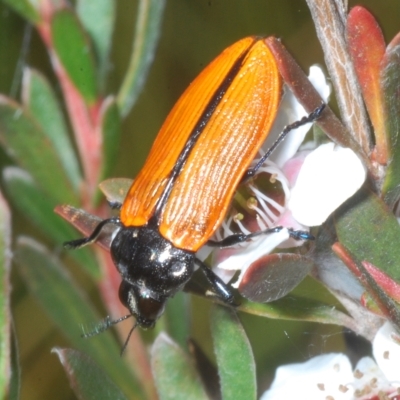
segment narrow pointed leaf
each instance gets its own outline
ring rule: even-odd
[[[388,319],[396,326],[400,329],[400,305],[394,301],[383,288],[380,282],[376,281],[372,275],[370,274],[365,266],[370,263],[362,262],[341,243],[336,243],[333,247],[334,251],[360,281],[374,301],[380,312],[380,315],[384,315]],[[362,326],[362,323],[358,324]]]
[[[109,56],[116,13],[116,2],[112,0],[78,0],[76,6],[76,10],[80,20],[93,41],[99,65],[99,84],[105,81],[107,71],[110,65],[109,60]]]
[[[82,339],[82,324],[88,327],[87,331],[97,325],[101,318],[91,305],[89,301],[56,258],[49,253],[43,246],[31,239],[22,236],[18,241],[16,248],[16,261],[18,265],[18,270],[23,278],[25,283],[35,297],[57,326],[76,348],[86,353],[102,366],[109,375],[132,399],[137,398],[140,391],[138,384],[130,372],[120,355],[120,348],[110,330],[89,339]]]
[[[157,338],[153,345],[151,353],[152,355],[152,368],[160,400],[185,400],[189,399],[193,400],[208,399],[197,372],[195,370],[193,362],[188,357],[166,334],[161,333]]]
[[[220,306],[214,306],[211,315],[211,328],[213,339],[214,352],[216,356],[220,380],[222,397],[224,400],[249,399],[256,399],[257,394],[255,361],[250,344],[242,325],[233,310]]]
[[[290,295],[276,301],[264,304],[246,301],[243,301],[237,309],[242,312],[269,318],[274,319],[297,321],[305,321],[346,326],[352,329],[354,322],[351,318],[336,309],[330,304],[325,304],[319,301],[298,296]]]
[[[28,173],[23,170],[16,167],[8,167],[3,172],[3,176],[6,193],[12,201],[13,205],[32,222],[53,242],[55,246],[60,248],[65,241],[74,239],[77,235],[76,231],[52,211],[57,203],[48,196],[45,195],[41,189],[39,189]],[[78,251],[68,252],[68,255],[74,259],[93,277],[97,279],[101,276],[98,263],[95,259],[93,254],[87,247]]]
[[[283,253],[277,253],[264,256],[252,264],[246,271],[238,288],[241,295],[250,300],[261,303],[276,300],[284,296],[296,287],[308,274],[314,265],[313,261],[309,258],[297,254]]]
[[[10,212],[7,203],[0,192],[0,349],[0,394],[2,398],[6,398],[9,388],[10,383],[11,353],[11,336],[10,293],[11,293],[10,280],[11,250],[10,246],[11,240],[11,227]]]
[[[391,208],[400,196],[400,145],[398,147],[400,131],[400,98],[399,94],[400,80],[400,33],[392,41],[387,48],[385,56],[382,62],[381,80],[387,116],[386,121],[386,128],[388,133],[389,149],[389,157],[390,161],[386,173],[386,177],[383,186],[383,193],[385,197],[385,201]]]
[[[345,31],[345,18],[344,11],[345,7],[339,6],[335,1],[329,0],[306,0],[312,16],[318,38],[321,44],[325,61],[335,92],[336,99],[339,107],[342,121],[351,137],[360,145],[363,151],[363,156],[356,148],[351,145],[343,146],[352,148],[356,153],[365,158],[370,153],[372,145],[372,138],[368,119],[361,92],[352,62],[348,50]]]
[[[110,176],[118,155],[120,132],[120,124],[121,122],[118,107],[114,99],[110,97],[103,103],[103,107],[101,111],[101,123],[103,139],[102,143],[103,157],[102,168],[99,180],[100,181]],[[98,201],[102,199],[101,193],[98,191]]]
[[[126,116],[129,112],[134,104],[138,96],[143,85],[153,58],[160,33],[161,24],[161,20],[165,4],[165,0],[140,0],[139,5],[133,47],[130,61],[126,75],[118,95],[118,103],[122,116]]]
[[[71,387],[79,399],[88,400],[127,400],[128,398],[116,385],[110,378],[107,373],[88,356],[76,350],[55,348],[52,352],[56,353],[65,371]]]
[[[64,202],[75,203],[77,200],[73,188],[54,147],[46,135],[31,114],[17,103],[3,96],[0,96],[0,142],[6,151],[16,162],[20,166],[28,171],[45,192],[54,197],[59,202]]]
[[[387,207],[385,203],[374,194],[366,190],[361,190],[339,208],[335,213],[335,224],[339,242],[346,248],[360,261],[366,261],[374,265],[379,268],[393,279],[400,283],[400,270],[398,262],[400,258],[400,246],[392,245],[400,240],[400,227],[397,220]]]
[[[55,212],[67,221],[86,236],[89,236],[97,226],[102,220],[102,219],[96,216],[90,214],[83,210],[78,209],[71,206],[65,205],[55,207]],[[113,234],[117,228],[117,225],[112,224],[108,224],[103,228],[101,233],[97,239],[95,244],[99,245],[106,250],[109,250],[111,242],[111,238]],[[82,251],[80,249],[75,251]]]
[[[96,101],[97,95],[97,88],[95,66],[90,42],[76,16],[72,11],[64,9],[56,13],[53,17],[51,23],[51,31],[54,49],[67,73],[77,89],[88,104],[92,105]]]
[[[385,43],[383,35],[379,25],[371,13],[361,6],[356,6],[350,11],[347,21],[347,37],[350,54],[353,62],[370,118],[374,128],[376,147],[375,157],[379,163],[386,164],[388,158],[387,149],[387,138],[385,126],[385,120],[387,117],[384,112],[383,97],[380,82],[380,65],[385,52]]]
[[[38,11],[33,5],[31,1],[27,0],[4,0],[5,3],[11,7],[17,12],[24,18],[31,22],[31,23],[36,24],[39,22],[40,18],[39,12]]]
[[[108,202],[117,202],[122,204],[127,194],[129,189],[133,182],[133,180],[128,178],[111,178],[100,183],[99,187],[102,192],[106,197]]]
[[[38,72],[32,69],[26,68],[24,72],[22,94],[24,106],[30,110],[31,114],[36,120],[43,131],[51,141],[66,172],[76,192],[78,191],[82,179],[77,158],[72,145],[58,99],[44,76]]]

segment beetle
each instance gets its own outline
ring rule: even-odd
[[[211,286],[213,295],[226,304],[235,305],[234,297],[229,287],[206,265],[196,257],[196,252],[205,244],[222,247],[232,246],[258,235],[279,231],[282,226],[250,234],[234,234],[220,241],[209,240],[221,224],[227,212],[238,185],[252,177],[277,145],[290,130],[317,119],[321,113],[324,105],[294,124],[287,126],[273,146],[252,169],[250,165],[265,140],[275,119],[282,94],[282,81],[275,58],[262,38],[247,37],[227,48],[203,70],[182,95],[162,125],[143,167],[131,186],[123,203],[117,205],[120,210],[119,217],[102,220],[89,237],[71,241],[64,244],[69,248],[78,248],[96,241],[105,224],[114,224],[118,227],[111,243],[111,256],[122,278],[118,297],[131,314],[116,321],[108,321],[107,326],[133,315],[137,320],[131,331],[138,325],[144,328],[152,327],[163,312],[167,300],[184,287],[194,273],[195,265],[199,266]],[[290,235],[296,239],[310,239],[308,232],[289,230]]]

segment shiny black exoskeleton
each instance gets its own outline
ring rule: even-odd
[[[111,254],[114,262],[122,278],[119,293],[120,300],[137,319],[137,323],[144,328],[151,328],[164,311],[166,301],[182,288],[191,277],[194,271],[194,254],[190,252],[176,248],[171,243],[161,236],[156,229],[144,227],[122,227],[118,231],[111,245]]]

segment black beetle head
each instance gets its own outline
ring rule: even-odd
[[[166,298],[163,299],[157,298],[144,288],[141,288],[122,280],[119,290],[119,298],[122,304],[127,307],[132,315],[135,316],[138,325],[145,329],[152,328],[157,320],[164,312],[166,302]]]
[[[166,301],[184,286],[193,274],[194,268],[194,254],[190,252],[177,248],[159,234],[157,229],[146,227],[121,227],[111,244],[111,254],[114,262],[122,278],[119,295],[121,301],[137,319],[137,324],[144,328],[151,328],[164,311]]]

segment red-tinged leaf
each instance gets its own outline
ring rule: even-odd
[[[332,247],[334,251],[346,265],[360,281],[374,301],[383,315],[400,329],[400,305],[393,300],[380,286],[369,273],[364,266],[360,259],[341,243],[337,243]]]
[[[310,82],[305,74],[299,65],[285,48],[279,40],[273,37],[266,38],[266,43],[273,53],[278,65],[279,70],[283,78],[285,83],[295,95],[297,99],[303,106],[307,112],[312,112],[316,107],[320,106],[323,100],[317,91]],[[331,139],[342,146],[352,148],[363,160],[367,166],[369,161],[362,151],[360,147],[348,132],[344,126],[327,105],[321,116],[316,122]]]
[[[133,182],[133,180],[128,178],[111,178],[100,183],[99,186],[100,189],[106,197],[108,202],[113,203],[118,203],[122,204],[127,194],[129,189]]]
[[[215,305],[212,310],[211,317],[210,317],[214,351],[216,356],[220,381],[222,398],[225,400],[248,399],[257,399],[256,372],[254,357],[250,344],[244,329],[234,311],[222,306]]]
[[[75,14],[70,10],[65,9],[56,13],[51,20],[51,30],[54,49],[68,75],[86,102],[91,105],[95,103],[97,96],[97,87],[95,66],[90,42],[79,21]]]
[[[0,394],[2,398],[6,398],[9,390],[10,381],[11,353],[11,339],[10,335],[11,331],[10,296],[11,289],[10,282],[11,250],[10,246],[11,240],[11,222],[10,211],[4,197],[0,194],[0,344],[1,348],[0,355]]]
[[[400,227],[398,221],[382,200],[377,196],[371,192],[366,190],[360,190],[359,192],[343,204],[335,213],[334,217],[336,230],[339,242],[353,254],[357,260],[369,262],[377,267],[396,281],[400,283],[400,270],[398,262],[400,259],[400,246],[395,245],[400,239]]]
[[[63,218],[70,223],[81,232],[82,232],[84,236],[89,236],[94,230],[97,226],[102,220],[102,219],[96,216],[90,214],[82,210],[73,207],[68,205],[62,205],[56,207],[54,211]],[[112,235],[117,228],[117,226],[113,224],[106,224],[103,228],[100,234],[95,243],[99,245],[106,250],[109,250],[111,242]]]
[[[55,348],[51,351],[57,354],[64,369],[71,387],[79,399],[86,400],[127,400],[126,395],[121,391],[104,371],[91,359],[85,354],[73,349],[65,349]]]
[[[314,266],[313,260],[297,254],[288,254],[280,253],[267,255],[254,262],[247,270],[242,279],[238,289],[241,295],[249,300],[262,303],[276,300],[284,296],[292,290],[304,279]]]
[[[161,400],[185,400],[189,399],[193,400],[208,399],[197,372],[192,361],[165,333],[161,333],[157,338],[152,347],[151,353],[152,357],[152,368],[159,396]]]
[[[380,67],[382,59],[385,53],[385,43],[383,35],[379,25],[371,13],[361,6],[356,6],[350,11],[347,21],[347,38],[350,52],[357,76],[375,133],[375,160],[381,164],[386,165],[388,160],[387,141],[385,122],[386,117],[384,109],[382,92],[380,82]]]
[[[400,197],[400,146],[398,145],[400,132],[399,125],[400,127],[400,33],[392,41],[387,48],[386,53],[382,61],[381,82],[384,98],[386,112],[387,118],[385,119],[389,145],[389,164],[386,173],[386,175],[382,190],[386,202],[391,208]]]
[[[312,16],[318,38],[321,44],[324,55],[325,62],[335,91],[335,95],[340,112],[342,121],[347,129],[348,133],[362,148],[363,154],[356,148],[351,145],[345,145],[345,147],[350,147],[363,159],[366,165],[369,165],[365,155],[369,155],[372,147],[372,138],[369,121],[356,75],[348,50],[344,26],[346,18],[343,5],[331,0],[306,0]]]
[[[383,290],[393,299],[400,304],[400,284],[396,282],[383,272],[371,263],[364,261],[362,264],[366,270]]]

